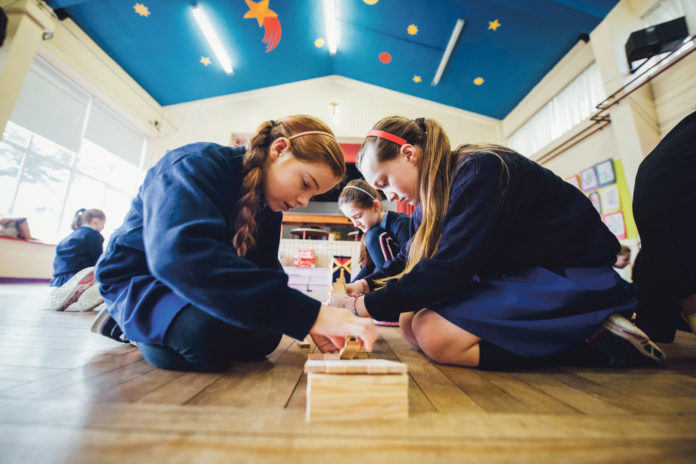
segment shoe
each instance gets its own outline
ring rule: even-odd
[[[93,309],[105,301],[99,292],[99,285],[95,283],[84,291],[77,301],[64,308],[66,312],[71,311],[78,311],[85,312]]]
[[[660,348],[641,330],[624,317],[615,313],[606,318],[602,323],[600,329],[587,341],[591,349],[605,358],[609,366],[619,368],[634,365],[644,364],[648,360],[659,363],[663,362],[667,358]]]
[[[106,307],[106,303],[102,303],[94,310],[99,312],[98,313],[90,329],[93,332],[107,337],[122,343],[131,343],[125,337],[122,331],[116,322],[111,316]]]
[[[85,290],[95,284],[94,275],[94,267],[88,267],[78,272],[60,287],[52,287],[50,294],[50,304],[51,308],[57,311],[63,311],[68,306],[77,301]]]

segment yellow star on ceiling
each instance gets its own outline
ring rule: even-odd
[[[322,38],[317,38],[314,42],[315,47],[319,48],[323,47],[324,43],[324,39]]]
[[[209,57],[201,57],[200,62],[201,63],[206,67],[211,64],[211,61]]]
[[[414,24],[412,24],[407,27],[407,33],[410,35],[416,35],[418,32],[418,27]]]
[[[489,21],[489,25],[488,29],[491,30],[496,31],[499,26],[500,28],[501,24],[498,20],[498,19],[493,20],[495,21]]]
[[[476,77],[473,81],[474,84],[478,86],[482,85],[485,81],[484,80],[482,77]]]
[[[148,17],[150,14],[148,7],[143,4],[137,3],[133,6],[134,11],[141,16]]]
[[[412,79],[414,83],[420,83],[422,81],[421,76],[417,75],[414,75]]]
[[[250,10],[246,12],[243,18],[247,19],[250,18],[256,18],[259,26],[261,28],[266,17],[277,17],[276,13],[268,8],[269,0],[262,0],[256,3],[251,0],[245,0],[246,3]]]

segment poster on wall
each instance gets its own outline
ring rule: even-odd
[[[602,208],[599,194],[595,191],[596,192],[591,192],[588,196],[594,207],[601,216],[602,212]]]
[[[616,212],[620,210],[621,208],[619,193],[617,183],[609,186],[602,188],[598,190],[601,201],[601,205],[602,211],[606,214]]]
[[[616,179],[612,160],[608,159],[595,165],[596,174],[598,182],[598,186],[602,187],[608,185],[616,183]]]
[[[572,185],[578,189],[580,189],[580,180],[578,175],[576,174],[575,174],[571,176],[564,179],[564,180]]]
[[[602,220],[613,234],[619,239],[626,239],[626,231],[624,219],[622,212],[615,212],[617,213],[606,214],[602,216]]]
[[[589,191],[594,190],[599,186],[596,172],[593,166],[589,168],[585,169],[580,172],[580,181],[582,190],[586,192]]]

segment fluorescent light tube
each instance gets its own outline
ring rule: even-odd
[[[459,18],[456,23],[453,30],[438,67],[435,76],[432,81],[431,85],[436,86],[439,82],[449,61],[452,52],[461,32],[465,22],[464,18]]]
[[[230,58],[222,44],[217,33],[210,22],[207,16],[200,6],[193,6],[193,14],[197,23],[204,35],[221,65],[228,75],[234,74]]]
[[[336,0],[324,0],[324,16],[328,48],[331,55],[335,55],[337,51],[339,36],[339,29],[338,22],[336,18]]]

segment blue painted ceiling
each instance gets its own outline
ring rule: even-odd
[[[338,54],[331,56],[327,48],[323,17],[323,2],[319,0],[104,0],[48,0],[54,9],[63,9],[89,36],[163,106],[335,74],[440,103],[496,118],[504,118],[533,87],[577,42],[581,34],[589,34],[619,0],[336,0],[340,28]],[[206,11],[231,57],[234,75],[225,73],[195,22],[191,6],[197,3]],[[431,83],[457,18],[463,18],[467,21],[443,77],[436,87]],[[251,14],[266,7],[276,14],[277,25],[270,19],[261,26]],[[262,40],[265,32],[277,31],[279,27],[279,41],[269,52]]]

